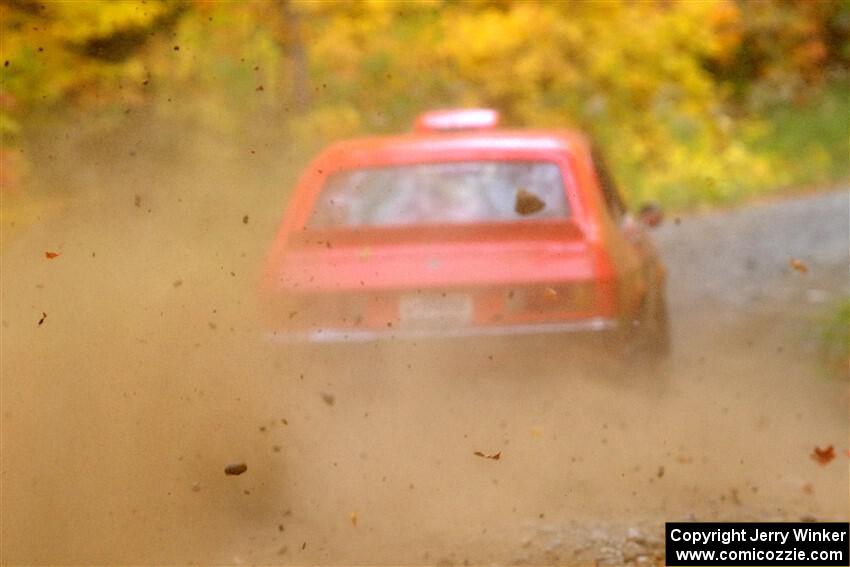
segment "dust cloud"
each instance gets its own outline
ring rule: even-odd
[[[796,520],[803,516],[847,520],[847,457],[822,467],[808,459],[814,445],[831,442],[843,453],[847,435],[847,385],[821,379],[810,360],[793,349],[797,315],[778,325],[775,318],[683,306],[674,298],[674,355],[666,381],[638,378],[639,372],[600,373],[600,353],[569,347],[564,337],[354,345],[329,350],[293,349],[264,342],[256,284],[287,197],[285,183],[303,164],[276,162],[274,146],[260,153],[172,133],[185,160],[144,152],[129,135],[107,149],[72,144],[56,149],[81,189],[61,207],[4,230],[2,304],[2,554],[6,564],[371,563],[620,563],[661,557],[664,520]],[[245,462],[247,471],[226,476],[225,467]],[[473,453],[500,454],[500,460],[482,459]]]

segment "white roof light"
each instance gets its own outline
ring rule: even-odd
[[[422,114],[416,119],[415,130],[421,132],[495,128],[499,123],[500,117],[498,111],[490,109],[454,109],[430,111]]]

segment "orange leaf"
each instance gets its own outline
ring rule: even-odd
[[[48,259],[53,259],[61,255],[61,253],[46,251],[45,253],[45,257]]]
[[[811,454],[811,458],[821,465],[825,465],[832,461],[835,457],[835,454],[833,445],[830,445],[822,450],[820,447],[815,447],[813,453]]]
[[[799,260],[794,258],[790,258],[789,263],[790,267],[797,271],[801,273],[807,273],[809,270],[806,264]]]

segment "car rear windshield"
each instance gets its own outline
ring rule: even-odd
[[[348,227],[513,221],[547,218],[565,218],[569,216],[569,208],[559,166],[553,162],[507,161],[477,161],[416,164],[347,170],[329,176],[309,223],[312,228]]]

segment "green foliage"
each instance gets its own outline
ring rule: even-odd
[[[766,132],[749,135],[752,151],[757,154],[771,156],[774,162],[784,164],[784,178],[782,182],[786,184],[825,184],[835,180],[847,179],[850,168],[850,84],[840,82],[812,95],[811,99],[801,103],[779,103],[766,110],[764,122],[770,127]]]
[[[830,373],[839,376],[850,376],[850,298],[838,304],[830,318],[826,320],[821,333],[822,354]]]
[[[41,3],[8,0],[0,4],[2,18],[0,58],[10,64],[0,69],[0,130],[6,146],[27,135],[38,116],[73,108],[117,125],[128,110],[146,110],[160,119],[233,142],[262,135],[291,142],[284,151],[300,157],[339,137],[406,130],[424,108],[481,104],[498,108],[512,126],[579,127],[598,139],[632,203],[654,198],[675,209],[732,202],[776,187],[846,178],[848,95],[845,85],[849,58],[850,3],[791,1],[743,2],[712,0],[697,2],[534,2],[518,0],[453,2],[447,0],[336,2],[88,1]]]
[[[174,21],[182,10],[160,2],[142,3],[124,2],[62,2],[38,3],[19,1],[0,4],[1,28],[0,56],[4,63],[2,88],[4,96],[12,96],[22,115],[33,109],[52,106],[58,103],[88,105],[95,99],[114,100],[123,88],[123,81],[137,79],[141,82],[143,64],[139,56],[150,34]]]

